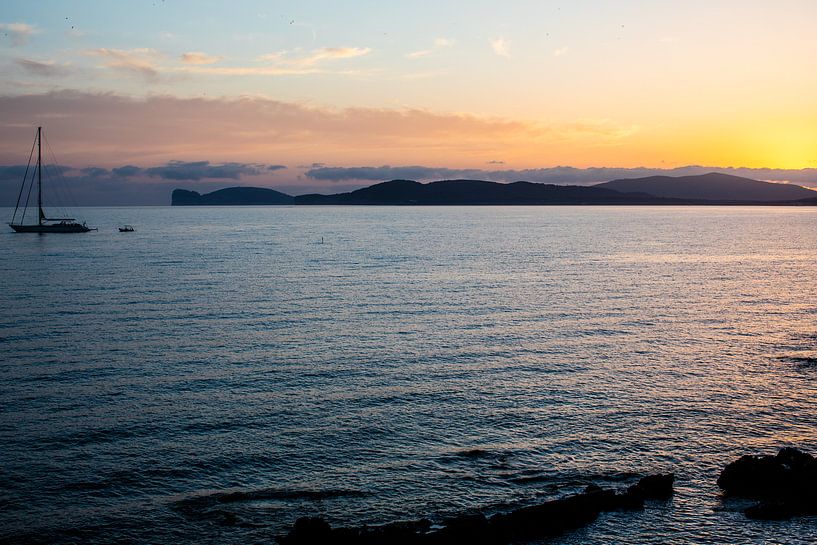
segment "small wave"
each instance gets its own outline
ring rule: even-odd
[[[801,367],[817,368],[817,355],[788,355],[784,356],[781,356],[777,359],[791,363],[793,363]]]
[[[546,482],[552,482],[554,479],[553,475],[545,474],[537,475],[510,477],[507,478],[508,481],[519,484],[528,484]]]
[[[440,456],[441,462],[447,465],[457,465],[470,462],[482,464],[486,462],[497,468],[505,468],[512,453],[505,450],[493,450],[481,448],[471,448],[447,453]]]
[[[49,449],[56,448],[61,448],[65,446],[75,447],[96,444],[108,443],[145,436],[155,432],[155,426],[144,426],[118,427],[102,428],[77,431],[58,437],[51,438],[43,442],[44,447]]]
[[[636,479],[639,474],[627,471],[604,473],[576,474],[565,474],[540,472],[528,470],[516,475],[505,475],[506,480],[518,484],[527,484],[546,483],[560,486],[583,485],[599,482],[616,483],[623,483]]]
[[[269,489],[249,490],[225,491],[201,494],[181,499],[174,503],[175,508],[187,515],[200,515],[207,512],[220,505],[249,502],[278,500],[293,501],[317,501],[329,499],[349,497],[366,497],[368,493],[357,490],[331,489],[323,490],[307,490],[267,488]]]
[[[182,428],[187,432],[195,434],[204,434],[213,432],[230,431],[234,430],[261,427],[257,422],[242,420],[228,420],[229,421],[194,422],[186,425]]]
[[[460,451],[453,454],[458,457],[471,459],[488,457],[491,454],[488,450],[476,448],[471,449]]]
[[[459,450],[449,453],[443,455],[444,458],[475,459],[506,459],[511,456],[512,452],[504,449],[492,449],[475,447],[473,448]]]
[[[109,487],[110,483],[99,481],[83,481],[81,482],[66,483],[61,486],[62,491],[96,491],[103,490]]]

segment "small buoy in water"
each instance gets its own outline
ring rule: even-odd
[[[324,237],[321,237],[321,241],[320,244],[323,244],[324,242]]]

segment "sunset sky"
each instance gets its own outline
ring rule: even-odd
[[[735,173],[817,187],[817,1],[779,0],[775,2],[606,0],[561,2],[529,1],[338,2],[200,1],[81,2],[8,0],[0,13],[0,204],[7,204],[19,181],[19,165],[26,161],[36,126],[42,124],[57,158],[87,204],[164,204],[173,186],[204,190],[235,185],[268,186],[292,193],[340,191],[399,176],[423,180],[462,176],[561,183],[592,183],[630,172],[636,174],[701,165],[703,171],[732,166]]]

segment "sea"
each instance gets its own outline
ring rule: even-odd
[[[622,489],[645,473],[675,472],[675,495],[667,502],[648,502],[645,511],[604,513],[589,526],[540,543],[557,544],[804,544],[817,542],[817,517],[765,523],[744,517],[745,501],[723,498],[715,482],[724,465],[744,454],[773,454],[786,445],[817,454],[817,209],[806,207],[213,207],[85,208],[74,211],[98,231],[85,234],[15,234],[5,226],[0,235],[0,543],[271,544],[301,516],[320,515],[337,527],[429,518],[434,523],[459,514],[504,512],[583,490],[589,484]],[[133,224],[135,233],[118,233],[120,224]]]

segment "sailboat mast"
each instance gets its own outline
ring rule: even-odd
[[[38,158],[37,162],[38,182],[38,224],[41,225],[44,217],[42,206],[42,162],[41,151],[42,127],[40,126],[37,133],[38,147]]]

